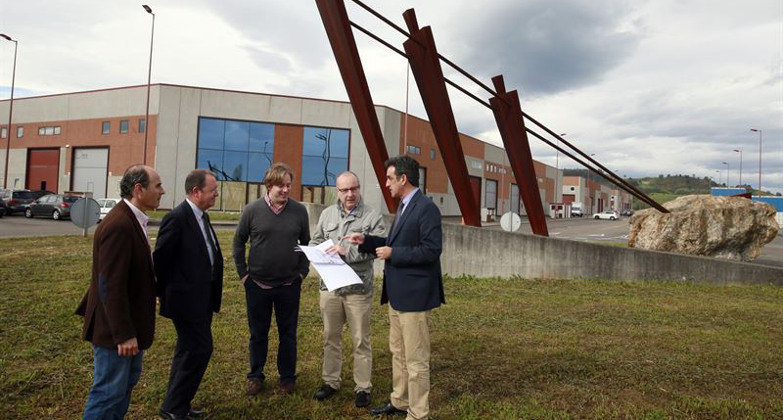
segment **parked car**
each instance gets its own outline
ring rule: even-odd
[[[121,198],[106,198],[104,199],[100,199],[96,200],[100,206],[100,212],[99,221],[104,219],[105,217],[114,206],[120,202]]]
[[[594,218],[596,219],[615,220],[619,219],[620,216],[618,212],[612,210],[608,210],[598,213],[594,214]]]
[[[580,217],[580,219],[583,215],[582,210],[580,209],[571,208],[571,217]]]
[[[628,209],[629,210],[624,210],[619,214],[622,216],[631,216],[635,213],[633,211]]]
[[[12,190],[1,190],[0,194],[2,194],[1,198],[6,202],[8,215],[15,213],[24,213],[30,204],[37,199],[47,194],[54,194],[49,191]]]
[[[55,220],[58,220],[70,217],[71,206],[80,198],[76,196],[65,196],[57,194],[48,194],[32,202],[25,211],[25,217],[30,218],[37,216],[50,217]]]

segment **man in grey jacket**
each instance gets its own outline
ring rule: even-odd
[[[374,254],[359,253],[358,246],[342,240],[344,236],[354,233],[384,236],[386,231],[381,214],[362,203],[358,177],[349,170],[340,174],[336,180],[338,195],[338,202],[324,210],[320,217],[310,244],[317,245],[331,239],[335,245],[326,252],[338,253],[362,280],[364,284],[355,284],[329,292],[321,282],[320,307],[324,324],[324,356],[322,374],[323,383],[313,397],[320,401],[329,398],[339,390],[341,383],[340,373],[342,365],[341,355],[342,329],[347,320],[351,330],[353,346],[353,376],[355,384],[355,403],[357,407],[366,407],[370,402],[372,361],[370,321],[372,304]]]

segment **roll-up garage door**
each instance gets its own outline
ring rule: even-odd
[[[92,192],[95,199],[105,198],[106,193],[108,158],[108,148],[75,148],[73,159],[73,181],[72,190],[82,192]]]
[[[26,188],[32,190],[46,190],[56,192],[58,191],[58,181],[59,173],[60,151],[58,147],[51,149],[28,149],[28,155],[26,177]]]

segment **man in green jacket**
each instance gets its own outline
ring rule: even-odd
[[[342,240],[344,236],[355,233],[384,236],[386,231],[381,214],[362,202],[358,177],[349,170],[340,174],[336,180],[338,202],[324,210],[320,217],[310,245],[317,245],[331,239],[335,245],[326,252],[338,253],[362,280],[364,284],[356,284],[340,288],[329,292],[322,281],[320,295],[320,308],[324,324],[324,356],[322,374],[323,383],[313,397],[319,401],[329,398],[339,390],[341,385],[341,336],[344,324],[347,320],[351,330],[353,346],[353,377],[355,384],[355,406],[364,407],[370,404],[372,360],[370,321],[372,304],[373,278],[373,262],[375,255],[358,252],[358,246]]]

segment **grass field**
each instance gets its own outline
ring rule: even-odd
[[[633,283],[594,281],[452,278],[444,280],[448,304],[432,312],[432,381],[431,402],[433,418],[783,418],[783,289],[771,286],[707,285],[684,283]],[[78,418],[92,378],[92,347],[79,339],[81,319],[72,314],[88,284],[91,261],[91,238],[67,237],[0,241],[0,413],[2,418]],[[320,381],[321,324],[317,301],[317,280],[311,276],[304,281],[299,328],[299,354],[297,390],[293,396],[282,396],[273,385],[277,379],[274,350],[267,364],[267,390],[254,399],[244,396],[248,338],[243,291],[230,260],[226,263],[224,309],[214,322],[215,352],[195,402],[197,406],[205,407],[217,418],[369,418],[368,412],[353,407],[350,363],[344,363],[342,392],[323,404],[311,398]],[[170,320],[159,318],[155,344],[145,355],[141,381],[134,391],[129,418],[153,418],[164,396],[175,336]],[[388,323],[385,310],[376,301],[373,314],[374,404],[385,401],[390,390],[391,364],[387,344]],[[230,234],[220,233],[222,249],[229,250]],[[276,348],[276,330],[272,330],[272,348]]]

